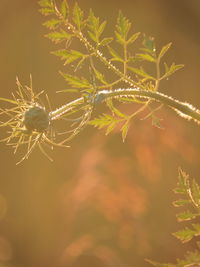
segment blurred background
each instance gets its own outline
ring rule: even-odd
[[[177,182],[178,167],[180,166],[199,182],[199,150],[200,146],[199,127],[193,123],[184,120],[169,110],[164,109],[158,113],[162,120],[164,131],[151,126],[151,120],[142,121],[135,119],[124,144],[118,131],[106,137],[103,132],[89,127],[73,140],[69,149],[56,148],[52,154],[54,162],[49,162],[36,148],[28,160],[17,166],[15,165],[21,154],[13,155],[13,150],[1,142],[0,147],[1,170],[0,179],[0,267],[118,267],[149,266],[145,258],[163,262],[173,262],[177,257],[181,258],[186,250],[195,248],[193,242],[183,245],[170,234],[180,229],[175,216],[178,210],[171,206],[176,197],[172,191]],[[174,75],[160,87],[160,91],[200,107],[199,75],[200,67],[200,0],[125,0],[121,1],[111,0],[94,1],[90,0],[79,1],[79,5],[87,13],[91,7],[96,15],[108,21],[107,34],[112,35],[119,8],[133,23],[134,31],[140,31],[154,37],[159,48],[171,41],[173,45],[165,60],[170,63],[185,64],[185,68]],[[67,85],[57,71],[61,70],[68,71],[68,67],[64,67],[59,59],[49,53],[57,47],[43,36],[48,32],[42,25],[44,18],[39,14],[37,0],[0,0],[0,49],[1,97],[10,97],[16,88],[15,79],[17,75],[22,84],[29,84],[29,74],[33,75],[33,87],[36,91],[45,90],[48,94],[54,108],[68,100],[68,94],[55,94],[56,91],[66,89]],[[74,0],[69,0],[70,5],[74,4]]]

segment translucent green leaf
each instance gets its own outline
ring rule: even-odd
[[[38,11],[42,14],[42,15],[47,16],[55,13],[54,9],[52,8],[43,8]]]
[[[123,142],[125,141],[128,131],[130,125],[128,120],[122,127],[121,130],[122,134],[122,138]]]
[[[187,227],[185,229],[178,231],[174,233],[173,234],[173,235],[184,243],[190,241],[193,237],[195,233],[195,231],[190,229]]]
[[[98,29],[98,36],[100,37],[104,30],[107,23],[105,20],[104,22],[102,22]]]
[[[99,41],[96,35],[92,32],[88,31],[88,33],[90,37],[94,42],[98,43]]]
[[[106,133],[107,136],[111,131],[112,133],[112,130],[116,127],[117,121],[113,121],[107,128]]]
[[[113,38],[104,38],[100,43],[101,46],[105,46],[108,45],[111,41],[112,43]]]
[[[89,33],[89,34],[93,41],[94,41],[99,44],[100,42],[100,37],[102,34],[104,30],[106,25],[106,21],[105,21],[100,24],[99,19],[99,18],[95,16],[92,10],[91,9],[88,17],[88,28],[91,30],[87,32]]]
[[[198,215],[199,214],[195,214],[189,211],[185,211],[183,212],[176,215],[176,216],[179,222],[180,221],[185,221],[195,219]]]
[[[56,55],[58,55],[59,53],[64,55],[62,55],[62,59],[66,60],[65,61],[64,65],[65,63],[65,65],[68,64],[69,64],[77,60],[78,59],[85,57],[85,55],[78,51],[74,50],[66,51],[68,50],[63,51],[62,50]]]
[[[96,119],[90,121],[89,124],[94,126],[100,129],[104,127],[110,126],[109,130],[107,131],[110,132],[110,130],[114,128],[117,122],[117,120],[115,118],[108,114],[103,114],[101,115],[97,118],[94,118]]]
[[[196,206],[200,207],[200,187],[196,182],[194,179],[192,182],[191,191],[193,199],[196,205]]]
[[[42,7],[52,7],[53,3],[52,4],[52,0],[42,0],[38,1],[38,4]]]
[[[56,43],[57,43],[61,42],[65,40],[69,40],[72,36],[72,35],[61,29],[62,30],[58,31],[51,32],[45,36],[47,37],[52,41]]]
[[[87,79],[83,78],[82,78],[68,74],[63,74],[65,73],[60,72],[61,74],[64,78],[71,86],[77,88],[75,87],[82,88],[91,88],[92,86],[88,81]]]
[[[134,34],[128,39],[127,44],[131,44],[137,40],[140,34],[140,32],[138,32]]]
[[[175,65],[175,63],[171,63],[173,64],[169,67],[168,66],[165,62],[164,64],[165,69],[165,73],[161,78],[161,79],[169,77],[171,75],[178,70],[184,67],[184,66],[183,64]]]
[[[73,10],[73,20],[76,25],[80,31],[81,29],[84,25],[83,20],[84,14],[82,10],[80,8],[77,3],[76,3]]]
[[[140,76],[145,78],[147,80],[155,80],[155,78],[150,75],[143,70],[142,67],[139,69],[138,68],[128,67],[131,71]]]
[[[147,61],[152,62],[156,62],[156,60],[152,55],[148,54],[137,54],[136,57],[137,55],[138,59]]]
[[[159,54],[158,58],[162,58],[166,52],[167,52],[170,47],[171,47],[172,43],[168,43],[167,45],[163,46]]]
[[[68,14],[68,8],[69,10],[68,5],[66,0],[63,0],[61,4],[61,6],[60,11],[64,18],[65,20],[67,18]]]
[[[126,43],[128,33],[130,29],[131,25],[131,24],[125,16],[124,17],[122,13],[120,10],[117,20],[117,24],[116,26],[117,32],[116,36],[118,41],[123,44],[125,41]]]
[[[108,45],[108,49],[110,53],[113,57],[111,60],[111,61],[115,61],[124,62],[123,60],[115,50],[109,46]]]
[[[45,26],[50,29],[54,29],[62,22],[60,20],[56,19],[53,19],[49,20],[42,24]]]
[[[189,200],[183,199],[179,199],[181,200],[177,200],[173,202],[173,204],[175,207],[179,207],[184,206],[191,203],[191,201]]]
[[[94,69],[95,75],[96,77],[101,83],[106,84],[107,84],[107,83],[103,74],[99,72],[95,67]]]
[[[189,176],[184,172],[180,169],[179,170],[179,174],[178,179],[177,188],[174,189],[175,194],[176,193],[183,194],[187,194],[187,191],[189,187]]]

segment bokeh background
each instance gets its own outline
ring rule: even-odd
[[[176,185],[179,165],[193,177],[199,180],[199,150],[200,146],[199,127],[191,122],[186,121],[164,108],[159,114],[165,129],[161,130],[151,126],[151,121],[134,120],[126,141],[122,143],[121,136],[117,131],[106,137],[103,131],[98,131],[89,127],[73,140],[69,149],[56,148],[53,153],[54,163],[49,162],[36,148],[28,160],[17,166],[15,164],[20,155],[13,155],[12,150],[3,143],[0,144],[0,266],[7,267],[116,267],[150,266],[144,258],[165,262],[174,261],[177,257],[181,258],[186,250],[195,248],[193,242],[183,245],[170,234],[180,228],[176,221],[176,210],[172,206],[175,196],[172,190]],[[165,60],[168,62],[185,63],[185,68],[177,73],[161,86],[160,90],[181,100],[189,102],[200,108],[199,78],[200,68],[200,0],[104,0],[98,1],[80,0],[79,4],[86,13],[92,8],[95,14],[108,21],[107,33],[111,35],[119,8],[133,23],[134,29],[155,37],[158,48],[172,41],[174,45]],[[35,90],[46,90],[54,108],[68,100],[68,95],[54,94],[58,90],[66,89],[67,85],[59,74],[58,70],[68,71],[68,67],[64,67],[59,59],[49,53],[57,48],[44,36],[47,31],[42,25],[44,18],[39,14],[37,0],[0,0],[0,62],[1,96],[8,98],[15,89],[15,79],[17,75],[23,84],[29,84],[29,74],[33,75],[33,83]],[[74,1],[68,0],[73,5]]]

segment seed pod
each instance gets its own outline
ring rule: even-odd
[[[43,132],[48,129],[50,122],[49,115],[44,108],[43,108],[39,106],[34,106],[27,110],[24,115],[24,119],[23,122],[25,126],[28,131],[32,131]]]

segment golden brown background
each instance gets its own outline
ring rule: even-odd
[[[164,131],[151,127],[151,122],[137,120],[133,123],[125,143],[122,143],[120,134],[116,133],[105,137],[103,131],[98,131],[90,127],[73,140],[69,149],[56,149],[53,153],[54,163],[49,162],[37,149],[24,163],[16,167],[17,156],[12,154],[12,150],[3,143],[0,144],[0,156],[1,162],[0,185],[0,266],[5,267],[100,267],[149,266],[143,259],[148,258],[164,262],[174,261],[177,257],[181,258],[186,250],[195,247],[192,243],[183,245],[170,234],[180,228],[175,219],[176,210],[171,206],[175,197],[172,191],[177,181],[177,170],[179,165],[194,178],[199,179],[199,151],[200,143],[198,126],[179,118],[172,111],[162,110],[159,115],[163,118]],[[199,84],[200,68],[200,0],[125,0],[121,1],[107,0],[96,1],[88,0],[80,0],[79,5],[87,12],[91,7],[95,14],[108,21],[110,35],[119,9],[133,22],[135,31],[140,31],[155,37],[158,48],[172,40],[173,46],[167,58],[168,62],[184,63],[185,67],[161,86],[161,91],[200,107],[200,88]],[[65,89],[67,85],[57,71],[61,69],[67,71],[59,60],[49,53],[56,47],[44,35],[47,31],[42,25],[44,19],[38,12],[37,0],[0,0],[0,64],[1,96],[8,98],[15,89],[15,79],[17,75],[22,83],[28,84],[30,72],[33,77],[33,85],[36,90],[45,89],[52,101],[54,107],[63,102],[67,95],[57,95],[54,91]]]

